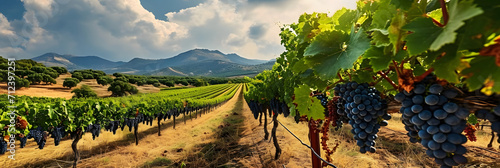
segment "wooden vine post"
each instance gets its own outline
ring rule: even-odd
[[[157,118],[158,130],[158,136],[161,136],[161,129],[160,126],[161,128],[160,120],[161,122],[161,118],[159,117]]]
[[[75,138],[74,139],[71,146],[72,146],[72,147],[75,157],[73,165],[73,168],[76,168],[78,162],[80,158],[80,156],[79,152],[77,148],[77,144],[82,137],[82,133],[83,133],[81,129],[79,129],[81,128],[77,129],[75,134],[76,134]]]
[[[316,122],[311,118],[309,121],[308,125],[309,129],[309,137],[311,144],[312,149],[313,147],[314,152],[312,150],[311,152],[312,164],[312,168],[321,168],[321,163],[322,161],[313,153],[316,152],[318,154],[320,154],[320,143],[319,132],[317,128]]]
[[[275,156],[275,160],[278,160],[281,154],[281,149],[278,142],[276,135],[276,130],[278,126],[278,123],[277,118],[278,114],[273,112],[274,116],[273,114],[273,126],[272,130],[271,135],[273,139],[273,143],[275,147],[276,151]]]
[[[261,105],[261,109],[263,113],[264,117],[264,126],[265,140],[268,140],[269,136],[269,133],[267,129],[267,109],[262,106]]]
[[[138,124],[137,120],[133,120],[137,123],[134,124],[134,133],[136,144],[137,146],[138,144]]]

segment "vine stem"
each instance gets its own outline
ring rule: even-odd
[[[415,78],[415,82],[419,82],[421,81],[427,76],[434,71],[434,68],[431,68],[429,69],[425,72],[419,76]]]
[[[449,18],[449,17],[447,9],[445,0],[440,0],[440,5],[442,9],[443,20],[444,22],[443,26],[447,25]]]
[[[397,90],[398,90],[398,86],[394,83],[395,82],[391,80],[384,72],[380,71],[378,72],[377,73],[383,77],[385,79]]]
[[[396,61],[394,60],[392,60],[392,61],[394,65],[394,67],[398,76],[399,77],[401,73],[399,67],[398,69],[398,65]]]

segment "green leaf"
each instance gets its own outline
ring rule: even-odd
[[[294,103],[298,104],[297,105],[297,111],[298,109],[301,115],[307,115],[309,119],[310,118],[319,119],[324,119],[324,108],[321,104],[320,100],[316,98],[311,96],[311,90],[309,86],[307,85],[302,85],[294,89],[295,98]]]
[[[478,118],[474,115],[476,114],[470,114],[467,120],[468,123],[472,125],[474,125],[478,123]]]
[[[459,4],[457,0],[452,0],[449,4],[448,11],[449,9],[449,20],[447,24],[442,28],[437,26],[433,23],[431,18],[418,18],[414,20],[402,28],[407,30],[414,31],[406,38],[407,42],[407,46],[410,54],[415,55],[419,54],[429,49],[432,51],[438,50],[446,44],[454,43],[457,35],[456,31],[465,24],[464,21],[474,17],[484,12],[474,4],[472,0],[461,1]]]
[[[387,36],[388,32],[386,31],[380,31],[374,30],[372,33],[372,40],[371,42],[377,47],[382,47],[389,46],[391,44],[388,35]],[[387,34],[384,34],[385,33]]]
[[[350,29],[356,21],[357,16],[356,12],[357,14],[356,10],[351,10],[347,9],[343,14],[343,15],[339,17],[338,22],[338,24],[334,26],[336,30],[340,30],[344,32],[349,32]]]
[[[495,57],[490,57],[480,56],[473,59],[470,63],[470,68],[464,69],[461,73],[464,75],[469,76],[465,81],[465,82],[471,91],[479,89],[489,80],[493,82],[492,91],[498,93],[500,92],[500,69],[495,63]]]
[[[392,59],[391,55],[388,55],[384,54],[384,49],[385,48],[372,46],[372,47],[367,50],[363,56],[363,58],[371,60],[370,61],[370,66],[371,64],[374,72],[375,72],[386,69],[389,65]]]
[[[405,16],[403,13],[399,13],[393,17],[391,21],[391,23],[388,29],[390,42],[393,44],[393,53],[395,53],[402,48],[403,40],[407,34],[407,31],[402,30],[402,28],[406,23]]]
[[[433,54],[439,55],[443,52],[447,54],[441,57],[441,58],[436,60],[434,64],[432,66],[437,77],[441,78],[453,83],[458,83],[458,75],[455,71],[460,64],[461,60],[460,60],[462,55],[458,53],[457,52],[458,47],[455,45],[447,45],[440,50],[436,53]]]
[[[373,29],[386,29],[389,27],[391,20],[397,12],[397,8],[387,2],[387,0],[384,1],[382,1],[378,8],[375,12],[373,16],[373,19],[371,27]]]
[[[472,0],[466,0],[462,1],[458,4],[458,0],[452,0],[449,4],[449,20],[447,24],[444,28],[443,33],[440,34],[432,44],[430,50],[436,50],[440,49],[443,45],[451,43],[455,41],[457,33],[455,31],[457,30],[465,24],[464,21],[474,17],[475,16],[479,15],[484,12],[478,7],[474,4]]]
[[[45,106],[47,107],[47,112],[48,112],[47,114],[51,120],[52,119],[55,117],[54,114],[54,110],[51,109],[50,105]]]
[[[354,62],[370,47],[370,42],[362,27],[356,33],[354,26],[351,29],[351,34],[348,36],[335,31],[328,34],[322,34],[326,36],[331,35],[327,40],[324,39],[328,37],[323,37],[318,40],[315,39],[311,44],[311,45],[307,47],[304,55],[306,59],[306,63],[313,68],[320,77],[327,80],[329,79],[336,78],[337,72],[341,69],[349,69],[353,67]],[[340,48],[329,47],[323,43],[327,43],[330,45],[328,46],[341,44],[345,42],[345,48],[342,49]],[[348,37],[350,41],[343,41],[347,39]],[[328,51],[326,56],[324,55],[326,51]],[[339,46],[342,47],[343,45]]]
[[[305,56],[328,55],[332,53],[337,53],[341,52],[342,47],[342,43],[346,41],[347,39],[347,35],[340,31],[325,31],[327,32],[322,32],[315,37],[309,46],[305,49],[304,53],[304,57]]]
[[[407,49],[410,55],[417,55],[422,53],[428,50],[433,42],[442,31],[442,29],[434,25],[431,18],[417,18],[403,27],[403,29],[405,29],[414,32],[406,37],[407,44],[406,42]]]
[[[411,9],[409,8],[412,6],[413,0],[391,0],[391,4],[392,4],[398,8],[401,8],[405,10]]]

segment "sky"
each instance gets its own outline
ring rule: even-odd
[[[280,26],[296,22],[302,13],[323,12],[332,14],[343,7],[354,9],[356,5],[354,0],[80,0],[76,1],[68,0],[2,0],[0,4],[0,55],[5,57],[24,58],[32,58],[48,52],[81,56],[94,55],[114,61],[128,61],[136,57],[154,59],[167,58],[195,48],[204,48],[212,50],[219,50],[224,53],[234,53],[247,58],[268,60],[278,57],[284,50],[280,43]]]

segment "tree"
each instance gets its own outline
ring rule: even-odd
[[[76,78],[66,78],[63,83],[63,87],[68,87],[70,89],[73,87],[77,86],[77,84],[81,81]]]
[[[44,78],[41,73],[33,73],[35,74],[31,74],[27,76],[27,80],[31,82],[31,84],[38,84],[43,81]]]
[[[49,75],[47,74],[41,74],[42,78],[42,82],[45,82],[47,84],[55,84],[57,83],[56,80]]]
[[[75,78],[79,80],[80,81],[82,81],[84,78],[81,72],[73,72],[72,74],[72,78]]]
[[[17,76],[14,76],[15,80],[15,88],[17,89],[21,89],[19,88],[25,87],[25,88],[29,87],[30,83],[27,79],[21,78]]]
[[[107,85],[113,82],[113,79],[111,77],[107,76],[102,76],[97,79],[97,83],[103,86]]]
[[[190,84],[184,79],[180,80],[175,81],[176,84],[181,84],[185,86],[188,86]]]
[[[161,80],[160,79],[160,83],[169,87],[174,87],[175,86],[173,81],[165,79]]]
[[[155,84],[153,83],[158,83],[160,82],[156,79],[147,79],[146,83],[150,85]]]
[[[87,85],[83,85],[79,88],[75,89],[74,90],[70,92],[75,94],[74,95],[73,98],[90,98],[97,97],[97,94],[90,88],[91,87]]]
[[[130,85],[130,84],[120,80],[115,80],[110,86],[107,90],[112,92],[112,96],[124,96],[128,94],[126,93],[133,94],[137,94],[138,92],[137,88],[134,86]]]
[[[58,72],[59,74],[63,74],[68,72],[66,68],[65,67],[61,67],[56,66],[52,67],[49,68],[51,68]]]
[[[158,82],[154,83],[153,84],[154,87],[159,87],[160,85],[160,83]]]
[[[119,76],[121,77],[117,77],[113,80],[116,81],[122,81],[128,83],[129,83],[129,82],[128,78],[127,78],[123,76]]]

